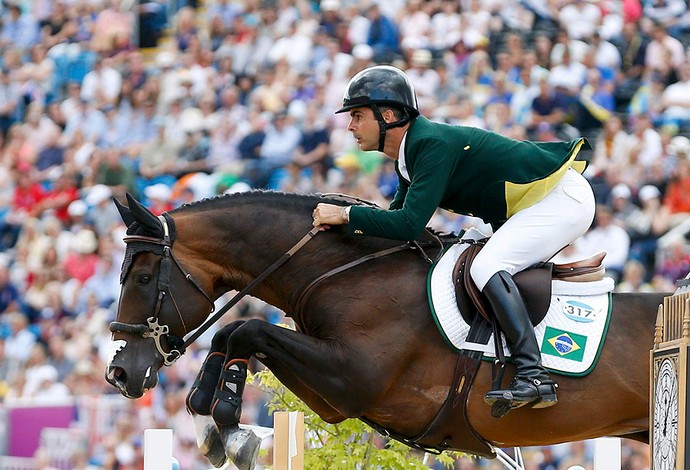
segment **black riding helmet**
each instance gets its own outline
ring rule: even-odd
[[[358,107],[370,107],[379,123],[380,132],[379,143],[379,151],[383,151],[386,129],[403,126],[411,120],[419,115],[417,100],[414,88],[410,80],[400,69],[385,65],[377,65],[363,70],[356,74],[349,82],[343,98],[343,106],[336,113],[342,113]],[[402,110],[403,116],[400,120],[390,123],[385,122],[379,108],[389,106]]]

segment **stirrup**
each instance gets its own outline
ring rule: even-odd
[[[483,400],[492,407],[492,416],[499,418],[505,416],[510,410],[519,408],[530,404],[532,408],[546,408],[557,404],[557,397],[556,390],[558,385],[550,379],[542,381],[538,379],[529,379],[524,377],[516,376],[511,384],[507,389],[493,390],[487,393]],[[521,382],[523,390],[518,389]],[[521,394],[516,396],[514,392],[521,392]]]

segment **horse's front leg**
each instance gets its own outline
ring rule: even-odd
[[[283,383],[299,396],[312,409],[331,422],[338,422],[347,417],[361,416],[368,404],[372,403],[378,394],[384,392],[374,387],[361,387],[362,383],[378,383],[368,378],[378,373],[367,366],[366,358],[356,356],[353,350],[334,340],[322,340],[258,320],[249,320],[231,332],[228,338],[225,364],[211,406],[211,412],[215,422],[220,426],[238,423],[241,410],[242,378],[246,376],[247,360],[255,354],[276,376]],[[358,393],[351,393],[356,388]]]
[[[243,321],[236,321],[222,328],[215,334],[209,351],[186,398],[186,406],[194,422],[198,447],[214,466],[218,468],[224,465],[226,460],[226,455],[224,443],[217,426],[210,415],[211,404],[224,364],[228,337],[234,330],[244,323]]]

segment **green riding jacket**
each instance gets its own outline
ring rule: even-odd
[[[412,240],[418,237],[438,207],[457,213],[479,217],[494,226],[499,226],[515,213],[536,203],[552,190],[570,166],[582,174],[588,162],[576,159],[581,148],[591,148],[586,139],[581,138],[568,142],[535,142],[514,140],[492,132],[476,128],[437,123],[420,116],[411,122],[404,140],[404,157],[410,181],[404,179],[397,164],[398,182],[397,191],[388,210],[354,206],[350,210],[349,230],[353,234],[373,236],[404,240]]]

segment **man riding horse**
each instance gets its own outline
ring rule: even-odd
[[[420,115],[413,85],[403,71],[391,66],[374,66],[361,71],[351,79],[344,94],[343,105],[336,113],[349,112],[351,118],[348,127],[362,151],[377,150],[395,160],[398,177],[397,191],[388,210],[359,206],[342,206],[320,203],[313,212],[313,225],[325,227],[347,223],[350,234],[412,240],[419,236],[437,208],[482,218],[494,228],[494,233],[477,256],[470,270],[471,278],[488,300],[506,337],[517,372],[509,388],[487,392],[484,399],[489,405],[513,409],[526,405],[536,408],[548,408],[557,402],[557,386],[541,363],[541,355],[525,305],[512,276],[521,270],[548,259],[587,231],[594,217],[595,199],[591,186],[582,175],[587,163],[576,159],[581,148],[591,148],[585,138],[580,138],[567,142],[536,142],[515,140],[481,129],[433,122]]]

